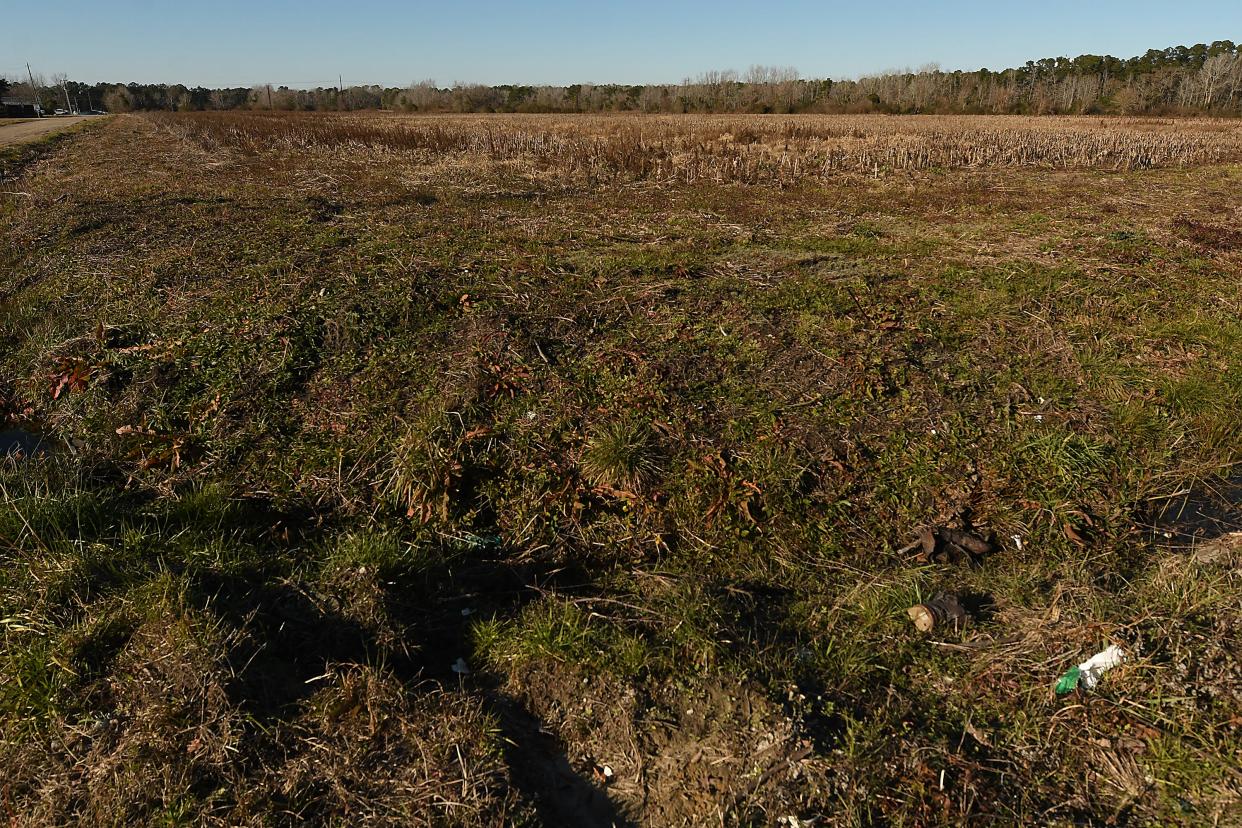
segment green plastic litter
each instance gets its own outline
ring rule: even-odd
[[[1081,675],[1081,669],[1076,666],[1067,671],[1057,682],[1055,689],[1056,695],[1064,695],[1072,692],[1078,687]]]
[[[492,549],[501,545],[503,539],[498,535],[492,534],[482,535],[466,532],[457,539],[468,549]]]

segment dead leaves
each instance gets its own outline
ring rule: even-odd
[[[705,513],[705,518],[709,521],[719,517],[732,508],[752,525],[757,525],[766,520],[763,503],[763,491],[757,484],[745,478],[734,468],[735,458],[726,450],[703,456],[703,460],[691,464],[692,468],[706,472],[715,479],[716,484],[712,499]]]
[[[414,483],[407,498],[406,518],[411,519],[417,518],[421,523],[426,524],[437,518],[444,521],[449,519],[454,501],[458,496],[465,469],[462,463],[455,460],[448,460],[442,464],[428,480]]]
[[[517,396],[531,378],[531,372],[523,366],[506,367],[496,364],[488,364],[486,368],[486,375],[483,381],[483,388],[489,398],[495,398],[506,396],[511,399]]]
[[[129,453],[130,458],[136,461],[138,468],[144,471],[159,468],[175,471],[181,468],[188,437],[182,434],[162,434],[148,427],[128,425],[119,426],[115,431],[118,437],[133,439],[135,444]]]
[[[75,392],[85,390],[95,369],[85,360],[71,357],[60,357],[54,363],[49,378],[51,385],[51,395],[53,399],[59,399],[61,395],[67,391]]]

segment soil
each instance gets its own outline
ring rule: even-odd
[[[630,686],[611,686],[557,663],[543,663],[523,669],[509,684],[522,689],[515,702],[528,710],[516,739],[511,718],[505,723],[519,760],[511,766],[524,768],[528,783],[533,783],[541,811],[551,824],[666,826],[716,824],[728,814],[767,814],[759,822],[768,824],[780,815],[799,812],[799,804],[822,793],[826,769],[821,761],[813,759],[803,723],[754,687],[720,682],[682,686],[672,682],[646,696]]]
[[[1156,510],[1153,522],[1157,543],[1169,547],[1187,549],[1226,535],[1242,532],[1242,475],[1209,482],[1167,500]]]

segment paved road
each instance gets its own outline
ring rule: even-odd
[[[51,117],[9,124],[0,119],[0,147],[30,140],[100,116],[62,116],[60,117]]]

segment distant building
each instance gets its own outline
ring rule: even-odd
[[[42,117],[43,112],[39,103],[25,100],[15,97],[2,97],[0,101],[0,117],[25,118]]]

